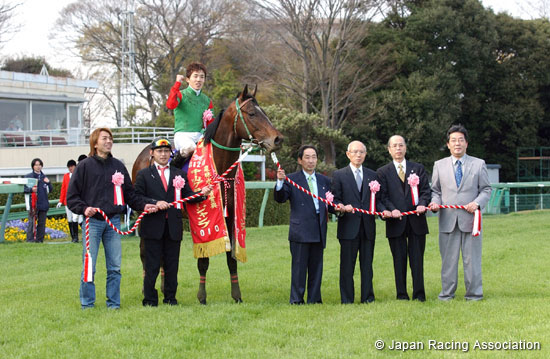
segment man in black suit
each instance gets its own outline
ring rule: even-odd
[[[354,303],[354,282],[353,277],[358,251],[359,256],[361,275],[361,302],[366,304],[375,300],[372,282],[373,273],[372,264],[375,240],[375,220],[374,216],[352,211],[354,207],[368,210],[370,206],[371,194],[369,183],[378,179],[376,173],[372,170],[362,166],[366,156],[366,147],[361,141],[353,141],[348,146],[346,154],[350,161],[350,165],[333,172],[331,188],[334,195],[334,203],[343,205],[338,219],[337,234],[341,247],[340,256],[340,290],[342,303]],[[379,199],[376,194],[376,210],[381,211],[385,209]]]
[[[391,137],[388,142],[388,149],[393,161],[378,169],[377,173],[381,183],[381,200],[386,208],[383,215],[386,220],[386,232],[393,258],[394,270],[397,296],[398,300],[410,300],[406,287],[407,277],[407,254],[410,262],[413,286],[412,300],[426,301],[423,273],[423,259],[425,248],[426,236],[428,229],[425,213],[431,198],[431,191],[428,178],[423,165],[406,160],[406,142],[402,136],[396,135]],[[414,215],[402,216],[401,212],[411,211],[415,210],[420,214]],[[417,186],[414,190],[412,186]]]
[[[290,250],[292,258],[291,271],[291,283],[290,304],[304,304],[304,295],[306,287],[306,276],[307,278],[307,303],[322,303],[321,290],[323,263],[323,252],[326,245],[327,220],[328,212],[327,205],[284,181],[286,172],[280,168],[277,172],[277,182],[274,193],[275,200],[280,203],[290,200],[291,207],[289,233]],[[329,190],[330,182],[329,178],[321,174],[315,172],[317,161],[317,150],[314,146],[304,145],[298,150],[298,162],[303,169],[287,176],[299,185],[322,198],[326,198],[326,194]],[[330,212],[334,212],[331,207]]]
[[[165,138],[157,138],[152,143],[150,152],[153,161],[151,166],[138,171],[135,187],[137,193],[145,198],[148,203],[156,204],[160,211],[143,217],[140,228],[140,236],[144,239],[145,255],[144,298],[142,302],[144,306],[158,306],[158,295],[155,285],[162,259],[165,274],[164,293],[164,304],[177,305],[176,297],[180,247],[183,233],[182,220],[182,211],[174,206],[170,207],[168,203],[176,200],[176,188],[181,185],[186,178],[186,173],[176,167],[168,166],[171,153],[171,143]],[[185,185],[180,190],[180,200],[194,194],[185,180]],[[204,187],[201,191],[201,196],[189,202],[199,202],[207,198],[211,191],[211,187]]]

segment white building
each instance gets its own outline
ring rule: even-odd
[[[65,164],[69,158],[77,159],[79,154],[88,153],[88,149],[85,126],[82,115],[83,106],[86,101],[85,94],[88,89],[96,89],[100,85],[94,80],[83,80],[5,71],[0,71],[0,176],[17,175],[30,172],[30,162],[32,158],[39,157],[44,161],[46,168],[58,167],[63,174],[66,170]]]

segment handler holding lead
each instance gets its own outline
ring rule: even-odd
[[[90,150],[89,157],[83,160],[76,168],[71,178],[67,195],[67,204],[73,213],[82,214],[89,217],[89,239],[93,268],[93,275],[95,276],[97,258],[100,242],[104,245],[107,274],[106,287],[107,307],[113,309],[120,309],[121,253],[121,236],[110,227],[96,208],[102,209],[116,227],[120,229],[120,214],[126,211],[126,201],[134,210],[154,212],[158,209],[154,204],[146,204],[145,200],[136,194],[125,166],[122,162],[113,157],[111,153],[113,142],[112,132],[107,128],[98,128],[90,134]],[[94,282],[84,282],[84,268],[81,275],[80,294],[80,301],[83,309],[94,307],[96,297]],[[83,263],[85,263],[86,245],[83,240]]]
[[[197,194],[201,194],[188,202],[200,202],[206,199],[212,190],[212,185],[202,188],[201,192],[193,192],[186,181],[186,173],[176,167],[167,165],[171,154],[171,144],[169,140],[161,137],[153,141],[150,152],[153,162],[150,167],[138,171],[135,187],[138,194],[144,196],[147,202],[156,204],[161,211],[151,215],[146,215],[141,222],[140,235],[144,240],[145,254],[144,298],[142,302],[143,306],[158,306],[158,293],[154,286],[158,276],[162,261],[165,275],[163,304],[177,305],[176,293],[178,284],[177,278],[179,263],[180,248],[183,232],[183,222],[181,205],[170,207],[169,203]]]

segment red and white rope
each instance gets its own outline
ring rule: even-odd
[[[311,196],[320,200],[326,204],[336,208],[339,206],[332,202],[318,196],[312,193],[308,190],[297,184],[285,175],[285,180],[298,189],[302,191]],[[481,214],[479,210],[476,210],[475,217],[478,223],[474,223],[474,228],[473,233],[477,233],[478,236],[481,226]],[[353,210],[355,212],[359,212],[364,214],[373,215],[377,215],[382,216],[383,212],[369,211],[359,208],[354,207]],[[462,205],[438,205],[440,209],[461,209],[466,210],[466,206]],[[274,152],[271,155],[273,161],[276,165],[278,169],[282,169],[282,168]],[[415,210],[411,211],[400,212],[402,216],[420,214]],[[478,231],[476,231],[476,227],[479,227]],[[431,209],[426,206],[427,209]]]
[[[89,217],[86,217],[85,228],[85,244],[86,250],[84,262],[84,282],[93,282],[93,272],[92,257],[90,252],[89,235]],[[140,215],[131,229],[127,231],[122,231],[115,227],[103,210],[99,208],[94,209],[101,214],[109,226],[116,232],[121,235],[127,235],[135,231],[144,216],[150,212],[148,211],[143,211]],[[251,146],[240,155],[239,159],[232,164],[221,176],[217,176],[212,182],[212,186],[228,179],[224,178],[255,148]],[[170,203],[169,206],[174,206],[198,197],[202,195],[198,193]]]
[[[90,251],[89,240],[89,217],[86,217],[85,226],[85,242],[86,252],[84,262],[84,279],[83,277],[84,282],[93,282],[93,270],[92,259]]]
[[[122,231],[114,226],[107,216],[104,211],[99,208],[95,208],[96,211],[100,213],[111,228],[116,232],[121,235],[127,235],[133,233],[138,226],[141,221],[143,217],[149,213],[149,211],[143,211],[140,215],[131,229],[127,231]],[[251,146],[245,151],[240,155],[239,159],[232,164],[221,176],[217,176],[212,182],[211,184],[214,185],[226,180],[226,176],[251,152],[254,148]],[[180,204],[200,196],[202,194],[198,193],[188,197],[169,203],[170,206],[174,206],[179,203]],[[89,249],[88,237],[89,233],[88,226],[86,228],[86,245]],[[88,223],[88,216],[86,219],[86,223]]]

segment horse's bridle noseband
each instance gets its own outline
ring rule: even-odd
[[[235,101],[236,114],[234,121],[234,132],[237,136],[237,131],[236,127],[237,125],[238,119],[240,119],[246,132],[248,136],[249,141],[253,142],[256,141],[256,145],[260,145],[260,142],[255,139],[251,134],[246,123],[242,114],[242,107],[244,106],[254,98],[250,97],[243,102],[239,105],[238,97]],[[212,144],[218,148],[230,151],[241,151],[241,147],[235,148],[227,147],[219,144],[212,139],[211,140]]]

